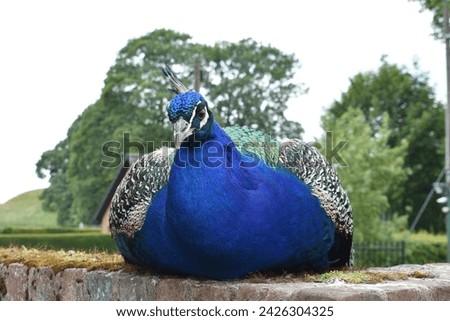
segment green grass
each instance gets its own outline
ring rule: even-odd
[[[81,234],[88,233],[99,233],[101,228],[85,228],[81,229],[73,227],[52,227],[48,228],[36,227],[8,227],[0,230],[0,234],[50,234],[73,233]]]
[[[42,208],[42,202],[39,198],[43,191],[42,189],[27,192],[17,196],[5,203],[0,205],[0,230],[10,227],[57,227],[57,213],[44,211]]]
[[[40,189],[27,192],[17,196],[4,204],[0,204],[0,247],[6,247],[15,246],[29,248],[35,248],[59,250],[67,250],[100,251],[113,252],[117,251],[116,245],[109,234],[102,234],[98,228],[86,228],[81,230],[77,228],[62,228],[57,226],[57,213],[44,211],[42,208],[42,202],[39,198],[44,190]]]
[[[46,234],[40,233],[29,234],[31,233],[21,234],[0,234],[0,247],[5,247],[16,246],[28,248],[35,248],[59,250],[70,250],[97,251],[116,252],[117,248],[113,239],[109,234],[104,234],[99,231],[86,232],[55,233],[50,233]]]

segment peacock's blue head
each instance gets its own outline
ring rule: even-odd
[[[175,148],[179,149],[182,143],[187,140],[201,141],[208,138],[212,128],[213,120],[213,116],[209,109],[206,101],[202,95],[194,91],[188,91],[179,94],[172,99],[167,109],[168,116],[170,121],[173,125],[173,132]]]

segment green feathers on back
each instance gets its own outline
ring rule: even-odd
[[[279,160],[279,155],[280,145],[278,141],[272,137],[254,129],[233,126],[224,128],[223,129],[230,137],[235,144],[238,150],[245,155],[257,157],[262,160],[268,165],[272,167],[277,167]]]

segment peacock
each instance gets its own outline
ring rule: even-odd
[[[170,82],[175,95],[167,108],[168,118],[173,126],[174,148],[164,147],[143,156],[131,166],[116,190],[110,207],[110,231],[125,261],[162,273],[193,276],[219,280],[240,278],[255,272],[272,271],[286,272],[305,271],[321,271],[331,268],[350,266],[353,259],[352,246],[353,224],[351,205],[335,170],[314,146],[297,139],[280,142],[270,136],[251,128],[237,127],[222,128],[214,119],[214,115],[205,99],[200,93],[186,88],[172,70],[167,66],[162,69]]]

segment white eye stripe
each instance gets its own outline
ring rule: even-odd
[[[201,128],[205,125],[208,120],[209,116],[208,112],[205,109],[205,117],[201,120],[200,124],[200,128]]]
[[[193,111],[192,114],[192,115],[189,121],[189,124],[191,127],[192,123],[192,122],[196,114],[197,106],[196,106]]]
[[[205,108],[205,116],[201,121],[199,126],[200,130],[207,122],[209,118],[209,115],[206,109],[206,105]],[[202,101],[199,101],[194,108],[192,115],[189,121],[189,125],[191,126],[194,118],[195,117],[197,112],[197,108],[200,102]]]

